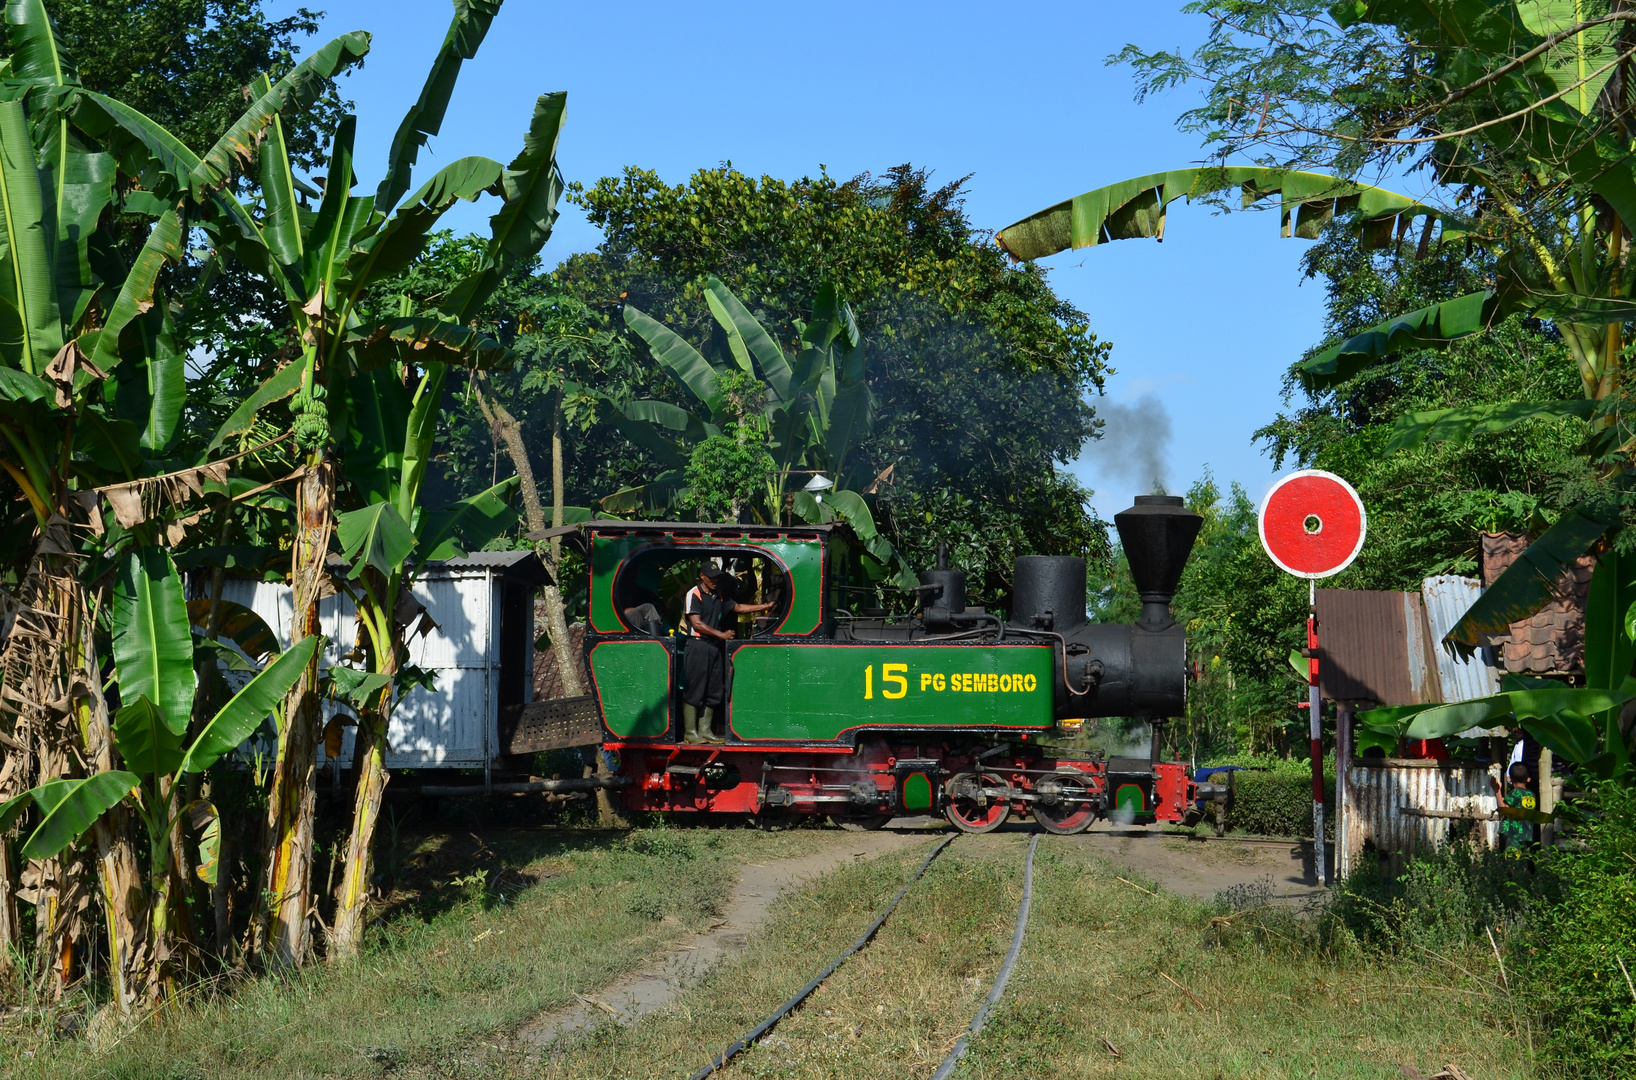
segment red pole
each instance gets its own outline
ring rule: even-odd
[[[1325,885],[1331,884],[1326,859],[1323,755],[1321,722],[1322,710],[1319,679],[1318,638],[1316,627],[1315,604],[1316,582],[1312,581],[1309,593],[1309,617],[1307,626],[1309,670],[1309,734],[1313,788],[1316,877]]]

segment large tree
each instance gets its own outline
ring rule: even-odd
[[[1106,557],[1105,533],[1086,504],[1086,492],[1062,471],[1097,426],[1089,398],[1106,374],[1108,346],[1089,331],[1085,315],[1053,293],[1039,270],[1015,267],[973,228],[960,205],[963,180],[933,189],[925,172],[906,166],[840,183],[824,174],[791,182],[752,178],[726,166],[697,172],[685,185],[666,185],[652,172],[634,168],[569,194],[605,233],[598,250],[571,258],[530,288],[570,298],[583,312],[585,335],[612,332],[640,357],[647,348],[610,316],[627,302],[670,327],[707,356],[727,358],[731,347],[704,299],[706,281],[715,273],[777,340],[792,347],[824,282],[833,282],[855,311],[876,408],[875,431],[858,448],[853,483],[864,489],[877,477],[875,513],[890,541],[916,565],[929,562],[940,539],[974,572],[973,602],[1003,602],[1015,553],[1046,552]],[[660,464],[599,419],[569,455],[566,501],[581,506],[662,472]],[[469,485],[498,467],[486,423],[475,422],[451,439],[451,470]],[[629,396],[685,403],[684,392],[657,363],[620,377]],[[547,445],[549,410],[524,402],[515,407],[531,445]]]

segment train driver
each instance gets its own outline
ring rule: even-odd
[[[714,714],[719,711],[725,716],[725,643],[735,637],[733,626],[739,614],[752,614],[770,610],[774,603],[736,604],[727,593],[732,587],[730,575],[723,569],[708,565],[700,570],[698,584],[686,594],[683,613],[683,631],[688,637],[684,655],[685,684],[683,690],[683,741],[687,743],[724,743],[726,738],[714,731]]]

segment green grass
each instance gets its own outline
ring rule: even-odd
[[[1322,953],[1305,940],[1282,941],[1278,934],[1307,934],[1298,914],[1271,915],[1252,933],[1244,916],[1223,918],[1210,908],[1119,882],[1114,869],[1074,844],[1045,838],[1036,864],[1034,916],[1005,1000],[956,1075],[962,1077],[1252,1077],[1399,1078],[1401,1061],[1430,1074],[1453,1061],[1481,1080],[1531,1077],[1526,1037],[1514,1036],[1482,954],[1389,964]],[[1020,894],[1024,836],[959,840],[912,892],[872,945],[837,972],[818,994],[727,1070],[727,1077],[848,1078],[927,1077],[970,1022],[1007,948]],[[532,1067],[548,1078],[684,1076],[761,1018],[846,944],[911,871],[917,851],[838,871],[789,899],[747,954],[723,966],[667,1011],[627,1030],[613,1027]],[[513,1048],[508,1075],[522,1075],[532,1064],[522,1048]]]
[[[46,1022],[0,1028],[7,1077],[544,1077],[685,1077],[762,1018],[849,943],[908,877],[934,839],[839,869],[785,896],[745,951],[725,961],[665,1009],[626,1029],[608,1022],[579,1039],[546,1050],[513,1036],[525,1021],[602,987],[715,915],[736,864],[801,854],[845,840],[834,832],[654,829],[617,839],[593,833],[485,833],[492,873],[513,882],[505,899],[471,879],[469,856],[426,864],[445,879],[384,929],[364,962],[340,970],[318,967],[288,981],[258,980],[183,1004],[129,1032],[93,1022],[86,1038],[51,1041]],[[1492,956],[1477,951],[1385,961],[1316,934],[1313,921],[1286,909],[1237,912],[1170,897],[1071,840],[1045,837],[1039,846],[1032,921],[1006,999],[956,1075],[965,1078],[1397,1078],[1404,1062],[1429,1075],[1451,1062],[1479,1080],[1533,1077],[1526,1025],[1518,1032]],[[893,1078],[929,1076],[986,994],[1009,941],[1021,888],[1025,834],[958,839],[911,892],[871,945],[842,967],[813,998],[726,1070],[727,1078]]]
[[[53,1038],[67,1012],[14,1014],[0,1023],[0,1075],[10,1078],[117,1077],[121,1080],[250,1077],[444,1075],[447,1063],[482,1058],[483,1048],[537,1013],[573,1004],[573,994],[599,988],[718,914],[738,864],[748,859],[805,854],[823,843],[824,834],[806,829],[767,835],[749,830],[658,829],[619,834],[502,829],[475,836],[439,832],[416,839],[405,859],[420,872],[422,887],[398,895],[397,914],[379,928],[363,961],[337,969],[318,964],[293,977],[253,979],[203,989],[129,1030],[107,1009],[78,1018],[82,1038]]]

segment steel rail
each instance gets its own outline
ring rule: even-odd
[[[960,834],[956,833],[943,839],[925,858],[913,876],[906,882],[893,899],[850,948],[830,962],[820,973],[760,1024],[730,1045],[707,1065],[692,1075],[691,1080],[701,1080],[720,1070],[733,1058],[766,1033],[807,998],[847,959],[867,945],[909,890],[924,874],[930,865]],[[1032,847],[1030,853],[1030,868],[1032,857]]]
[[[932,1080],[946,1080],[968,1049],[971,1038],[979,1034],[985,1025],[995,1005],[999,1002],[1021,949],[1031,905],[1034,856],[1040,836],[1037,832],[1031,837],[1026,860],[1022,900],[1011,944],[994,983],[982,1005],[969,1026],[967,1033],[960,1038],[932,1076]]]

